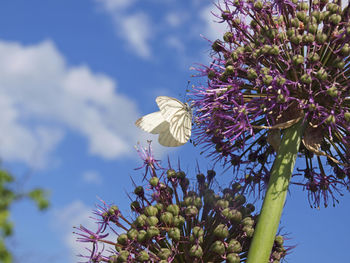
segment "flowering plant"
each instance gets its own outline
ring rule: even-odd
[[[144,162],[145,173],[144,177],[148,182],[147,187],[137,186],[134,191],[135,199],[131,203],[131,208],[134,213],[134,220],[128,220],[116,206],[103,203],[94,213],[97,217],[97,231],[92,231],[82,226],[77,229],[78,241],[92,243],[93,249],[90,250],[90,255],[82,257],[88,258],[88,262],[175,262],[219,262],[238,263],[246,260],[247,254],[258,216],[252,212],[256,209],[252,204],[246,204],[246,198],[240,194],[241,190],[240,184],[234,184],[229,188],[225,188],[218,195],[213,191],[213,183],[215,175],[214,170],[209,170],[206,176],[199,172],[196,177],[198,181],[193,186],[184,172],[180,170],[176,171],[170,167],[164,170],[158,161],[154,159],[150,148],[138,150]],[[279,235],[275,239],[272,252],[270,256],[270,262],[278,263],[286,255],[289,248],[285,249],[283,236]],[[107,239],[108,231],[119,235],[115,240]]]

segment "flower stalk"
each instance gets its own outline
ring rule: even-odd
[[[278,150],[277,155],[271,170],[271,175],[262,208],[255,231],[248,255],[247,263],[265,263],[269,262],[271,250],[275,239],[275,235],[277,231],[279,224],[287,193],[289,184],[292,174],[301,140],[303,129],[303,122],[299,120],[299,122],[284,130],[284,134]]]

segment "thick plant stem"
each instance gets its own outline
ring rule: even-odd
[[[277,155],[271,170],[271,175],[264,201],[249,251],[246,263],[268,263],[276,234],[279,224],[288,189],[289,182],[293,171],[301,139],[303,127],[302,120],[296,124],[284,130],[284,134],[278,150]]]

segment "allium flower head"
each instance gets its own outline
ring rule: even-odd
[[[245,196],[240,193],[242,189],[238,183],[217,193],[213,189],[213,180],[215,176],[215,171],[209,170],[206,175],[198,172],[196,183],[192,184],[185,173],[180,170],[176,171],[170,167],[166,171],[154,165],[154,170],[147,179],[147,186],[137,186],[134,191],[135,197],[130,206],[134,214],[133,219],[128,221],[118,209],[118,213],[110,212],[116,210],[115,205],[109,206],[104,203],[94,214],[102,218],[97,220],[98,229],[96,233],[83,227],[79,227],[78,241],[92,243],[91,255],[81,257],[88,258],[90,262],[107,262],[111,263],[122,262],[157,262],[162,263],[179,262],[220,262],[237,263],[246,261],[247,254],[254,231],[258,215],[254,214],[255,207],[251,204],[247,204]],[[284,236],[277,235],[270,258],[270,262],[278,263],[285,257],[289,249],[284,246]],[[107,238],[107,231],[112,231],[119,236],[115,239]],[[117,215],[114,220],[109,219],[110,214]],[[147,156],[153,155],[150,148]]]
[[[264,166],[269,164],[271,156],[277,151],[283,130],[300,121],[304,122],[304,130],[299,157],[305,158],[305,168],[310,170],[318,169],[321,176],[329,176],[323,167],[326,160],[332,168],[332,172],[337,182],[344,185],[349,183],[350,147],[350,11],[349,3],[344,9],[340,1],[316,0],[312,1],[252,0],[224,0],[219,7],[218,21],[226,24],[228,29],[221,40],[217,40],[212,43],[212,64],[198,68],[200,75],[208,78],[207,83],[194,89],[194,105],[198,116],[195,120],[197,127],[198,143],[204,143],[209,150],[214,145],[213,155],[237,166],[241,164],[240,159],[248,160],[252,163],[249,176],[264,174]],[[308,185],[315,179],[305,177]],[[240,152],[239,158],[232,154]]]

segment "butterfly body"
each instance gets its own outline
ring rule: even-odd
[[[159,134],[158,140],[161,145],[169,147],[173,147],[180,146],[186,143],[189,139],[191,135],[192,119],[192,111],[190,107],[187,103],[183,103],[175,98],[164,96],[160,96],[156,98],[157,104],[160,110],[160,111],[148,114],[142,117],[135,122],[136,126],[147,132],[154,134]]]

